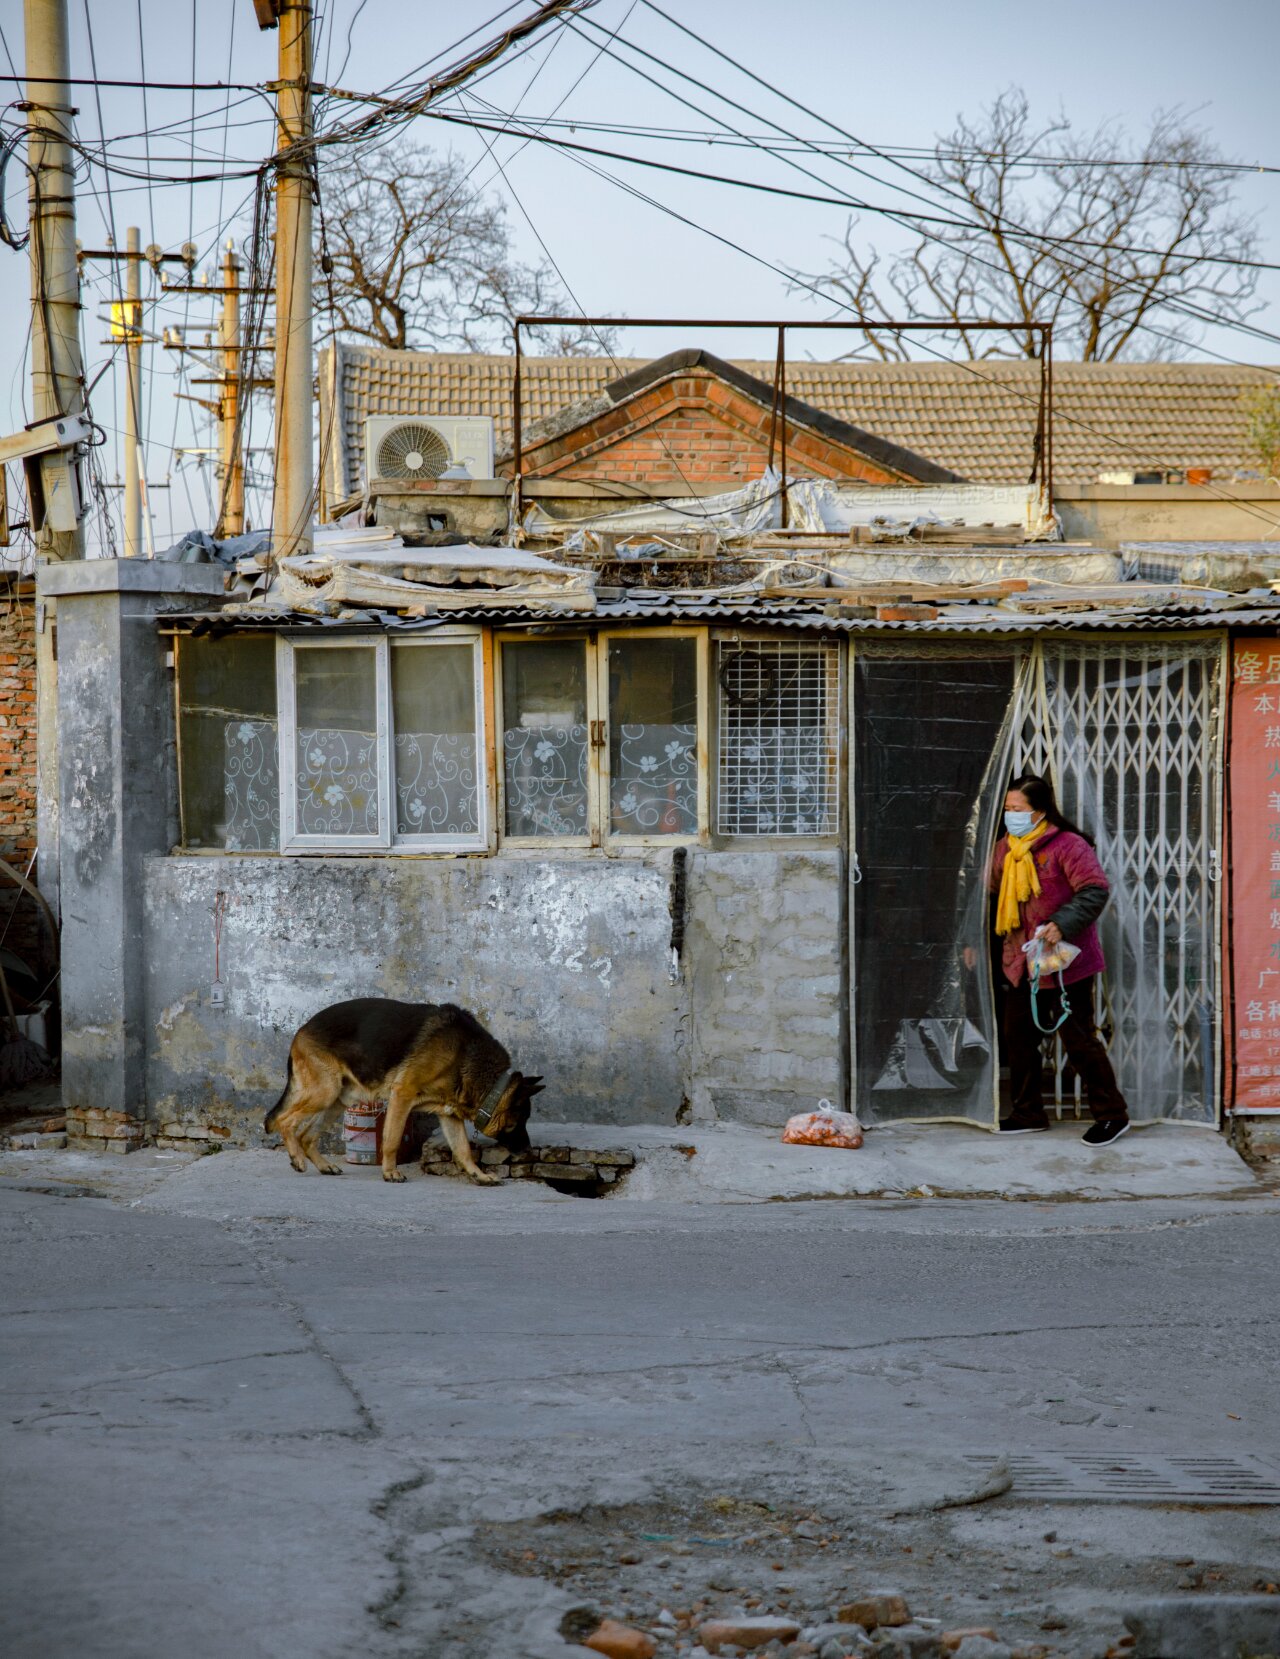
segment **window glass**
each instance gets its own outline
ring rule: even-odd
[[[503,755],[506,835],[516,837],[585,836],[587,832],[588,749],[586,654],[583,641],[507,643],[502,648],[503,696]]]
[[[364,646],[349,648],[298,647],[294,651],[296,729],[295,741],[297,830],[299,834],[338,837],[350,835],[370,836],[379,834],[376,649]]]
[[[720,834],[827,835],[837,831],[838,705],[838,652],[833,644],[789,641],[720,642],[717,648],[718,738],[716,827]]]
[[[476,725],[475,653],[471,644],[393,645],[391,652],[391,688],[394,740],[396,834],[403,836],[475,836],[479,830],[477,783],[479,773]]]
[[[697,647],[694,638],[636,638],[611,639],[609,643],[610,828],[615,835],[694,835],[698,829],[697,698]]]
[[[244,851],[279,849],[279,793],[274,635],[233,634],[218,638],[186,636],[177,641],[184,844],[189,847]]]

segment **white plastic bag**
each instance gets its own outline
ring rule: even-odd
[[[1052,945],[1042,938],[1040,928],[1035,935],[1023,945],[1022,950],[1027,957],[1028,971],[1042,981],[1065,970],[1080,953],[1079,948],[1062,939]]]
[[[782,1136],[783,1142],[790,1144],[855,1149],[862,1145],[863,1139],[861,1127],[855,1115],[834,1111],[829,1101],[822,1098],[816,1111],[798,1114],[788,1120]]]

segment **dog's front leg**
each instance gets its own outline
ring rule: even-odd
[[[445,1137],[455,1162],[470,1178],[479,1184],[499,1184],[500,1177],[484,1171],[476,1164],[464,1121],[442,1112],[439,1117]]]
[[[404,1183],[407,1177],[397,1169],[397,1154],[408,1119],[415,1104],[414,1094],[405,1088],[393,1087],[389,1096],[387,1110],[383,1126],[381,1162],[382,1177],[385,1182]]]

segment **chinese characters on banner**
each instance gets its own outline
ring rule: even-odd
[[[1229,942],[1234,954],[1234,1028],[1230,1049],[1234,1109],[1245,1112],[1280,1111],[1280,640],[1237,639],[1233,645],[1230,775],[1231,841]]]

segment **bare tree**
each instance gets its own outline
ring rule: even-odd
[[[322,267],[327,253],[333,269],[317,282],[316,294],[325,336],[368,341],[383,347],[476,351],[508,348],[511,318],[520,313],[564,312],[570,308],[548,264],[528,265],[513,258],[503,205],[479,194],[471,184],[466,166],[454,156],[439,157],[426,147],[407,143],[391,148],[357,151],[325,164],[322,173],[322,211],[316,215],[316,255]],[[583,327],[539,332],[533,336],[542,349],[565,355],[589,355],[614,349],[607,332]]]
[[[1156,113],[1146,138],[1136,147],[1114,121],[1078,137],[1065,116],[1037,125],[1021,89],[1002,93],[975,121],[960,117],[921,169],[938,193],[935,211],[960,223],[940,226],[903,215],[914,241],[908,251],[885,257],[863,239],[858,217],[851,217],[828,268],[813,274],[793,270],[793,291],[821,289],[864,317],[950,322],[988,319],[1052,322],[1057,347],[1084,361],[1177,356],[1195,343],[1208,321],[1239,322],[1261,307],[1250,303],[1258,280],[1256,226],[1235,204],[1235,176],[1210,138],[1176,110]],[[1024,326],[1009,335],[961,335],[962,348],[971,356],[1036,355],[1038,337]],[[905,359],[909,337],[876,332],[853,354]]]
[[[1247,422],[1246,437],[1248,457],[1269,481],[1276,482],[1280,474],[1280,386],[1273,384],[1259,387],[1244,395],[1243,402]]]

